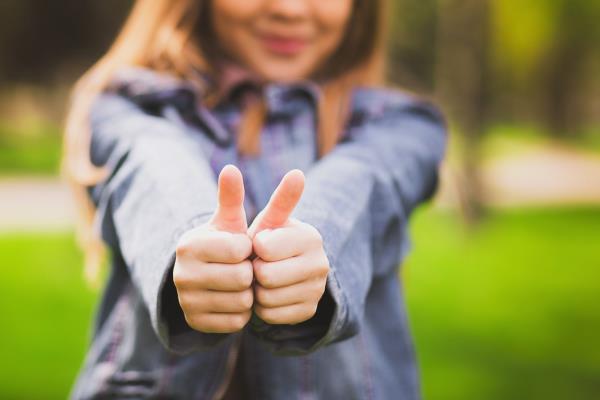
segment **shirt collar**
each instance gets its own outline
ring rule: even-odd
[[[292,115],[298,111],[298,102],[293,100],[302,99],[307,99],[316,105],[321,95],[321,90],[319,86],[316,82],[309,80],[303,80],[292,82],[282,82],[266,81],[259,76],[231,62],[222,62],[220,66],[222,73],[218,86],[218,91],[220,100],[219,103],[237,101],[240,97],[249,92],[258,95],[263,94],[268,110],[272,114],[285,114]]]
[[[217,103],[228,103],[246,91],[250,90],[263,95],[267,106],[268,113],[277,116],[293,116],[301,110],[307,100],[316,108],[323,91],[317,82],[310,80],[302,80],[291,82],[264,82],[255,75],[231,64],[222,76],[221,84],[221,100]],[[201,93],[202,89],[191,83],[168,74],[141,67],[130,66],[117,70],[108,87],[145,104],[158,104],[162,102],[179,101],[193,105],[193,99],[188,97],[194,97],[196,93]],[[208,87],[216,83],[207,76],[199,72],[199,77],[206,82]]]
[[[260,91],[265,84],[264,80],[259,76],[244,68],[243,68],[232,62],[227,61],[223,61],[219,64],[218,68],[221,74],[217,82],[217,92],[221,102],[230,101],[237,98],[243,91],[248,90]]]
[[[292,116],[298,112],[303,102],[307,100],[311,102],[312,106],[316,107],[321,95],[321,90],[317,83],[308,80],[290,83],[272,82],[265,85],[264,90],[265,100],[269,111],[274,114],[283,114]]]

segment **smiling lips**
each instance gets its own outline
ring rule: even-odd
[[[307,41],[299,38],[288,38],[279,36],[271,35],[262,35],[261,39],[266,48],[270,51],[277,54],[282,55],[293,55],[297,54],[303,50],[307,44]]]

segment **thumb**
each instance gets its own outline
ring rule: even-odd
[[[245,233],[247,229],[247,224],[245,211],[243,206],[244,198],[244,188],[242,175],[238,168],[231,164],[227,164],[221,171],[218,180],[218,205],[216,210],[211,219],[211,222],[217,229],[234,233]]]
[[[252,238],[261,231],[265,229],[271,229],[284,226],[300,199],[303,191],[305,178],[303,172],[297,169],[288,172],[282,179],[280,183],[273,193],[267,205],[257,216],[248,230],[248,235]]]

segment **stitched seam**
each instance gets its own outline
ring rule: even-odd
[[[369,356],[364,339],[363,335],[359,331],[358,338],[358,344],[364,363],[365,368],[364,375],[364,380],[366,399],[371,400],[374,398],[373,393],[373,384],[371,375],[370,370],[371,365]]]
[[[123,328],[122,324],[124,320],[125,316],[124,310],[125,305],[129,299],[129,296],[126,291],[119,300],[117,305],[114,310],[119,317],[115,323],[115,329],[111,338],[110,345],[110,349],[105,359],[105,360],[112,363],[115,359],[119,344],[120,344],[124,336]]]
[[[217,388],[219,387],[223,380],[229,353],[230,347],[234,344],[229,343],[221,353],[220,362],[218,367],[214,370],[219,372],[216,378],[218,379],[213,379],[212,385],[209,386],[206,392],[202,393],[198,393],[198,399],[211,399],[215,394]]]
[[[300,359],[301,367],[301,377],[300,375],[301,387],[302,389],[300,398],[302,399],[306,398],[310,398],[309,394],[311,385],[310,384],[310,361],[309,356],[305,356]]]
[[[121,342],[124,335],[123,334],[122,323],[124,319],[124,313],[121,311],[129,297],[125,291],[113,309],[113,312],[117,313],[118,318],[114,321],[115,329],[111,336],[108,353],[104,359],[99,361],[97,365],[104,363],[108,363],[111,367],[111,373],[106,375],[102,380],[104,381],[98,386],[99,393],[110,391],[110,386],[109,380],[110,376],[116,373],[116,368],[114,362],[118,348],[118,346]]]
[[[166,366],[159,382],[157,391],[157,395],[161,396],[166,395],[167,388],[168,388],[174,374],[176,362],[176,356],[172,353],[168,353],[167,365]]]

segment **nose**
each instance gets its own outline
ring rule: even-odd
[[[300,19],[304,17],[309,13],[310,9],[310,0],[270,0],[268,6],[268,10],[271,15],[285,19]],[[320,0],[323,1],[330,1],[328,0]]]

